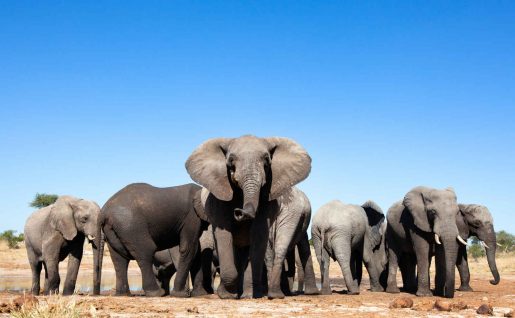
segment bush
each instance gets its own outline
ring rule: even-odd
[[[1,240],[5,240],[7,243],[9,248],[12,249],[19,248],[17,244],[21,242],[25,239],[23,233],[18,234],[20,235],[15,235],[16,231],[12,230],[7,230],[0,234],[0,238]]]
[[[30,207],[38,208],[42,208],[48,206],[52,204],[57,200],[58,196],[58,195],[53,194],[37,193],[34,198],[32,202],[29,203]]]
[[[515,235],[510,234],[505,231],[499,231],[501,232],[497,232],[497,239],[498,249],[503,252],[506,253],[515,252]]]

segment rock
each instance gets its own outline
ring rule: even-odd
[[[195,307],[189,308],[187,310],[188,313],[192,313],[197,314],[199,313],[198,309],[195,305]]]
[[[510,317],[508,318],[514,317],[514,311],[512,310],[509,311],[504,314],[504,317]]]
[[[421,301],[417,301],[412,308],[413,310],[420,311],[430,311],[434,308],[435,304],[436,303],[432,300],[428,299],[422,299]]]
[[[13,307],[19,310],[22,306],[26,309],[30,309],[34,307],[39,302],[37,298],[35,296],[31,295],[27,295],[23,295],[18,297],[13,300]]]
[[[457,311],[464,310],[468,308],[468,305],[462,301],[458,301],[458,302],[451,303],[450,307],[451,309],[451,311]]]
[[[476,312],[477,313],[483,315],[488,315],[492,316],[493,314],[493,308],[491,305],[487,304],[483,304],[481,305],[480,305]]]
[[[447,311],[447,312],[451,311],[451,305],[449,302],[438,299],[437,299],[434,305],[434,308],[440,311]]]
[[[407,297],[398,297],[391,302],[389,307],[392,308],[411,308],[413,305],[413,301],[411,298]]]

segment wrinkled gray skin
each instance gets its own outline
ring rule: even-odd
[[[435,295],[451,298],[454,296],[455,268],[458,252],[458,229],[456,223],[456,218],[459,211],[455,193],[451,188],[442,190],[425,187],[416,187],[406,194],[403,201],[395,203],[389,210],[387,216],[387,242],[389,261],[389,268],[387,292],[394,293],[399,293],[396,279],[397,269],[400,265],[405,291],[411,292],[416,291],[416,296],[431,296],[429,273],[431,258],[434,250],[436,258]],[[436,243],[436,234],[437,236],[441,244]]]
[[[491,284],[496,285],[500,282],[500,276],[497,269],[495,257],[497,244],[496,239],[492,216],[487,207],[475,204],[459,204],[460,213],[458,213],[456,221],[460,235],[465,240],[472,236],[475,236],[486,245],[486,253],[488,264],[493,276],[493,280],[489,280]],[[472,291],[470,284],[470,274],[467,259],[467,253],[466,246],[460,245],[458,255],[457,266],[461,281],[461,284],[458,290],[463,291]]]
[[[322,206],[315,215],[312,227],[312,236],[314,248],[320,265],[322,288],[322,294],[331,294],[329,278],[329,269],[330,257],[339,263],[347,286],[348,294],[354,295],[359,294],[359,287],[362,275],[362,263],[364,262],[370,277],[371,291],[384,291],[380,283],[380,276],[385,270],[387,260],[384,243],[384,236],[386,228],[385,217],[380,208],[373,201],[368,201],[361,206],[349,204],[345,204],[340,201],[334,200]]]
[[[198,147],[187,160],[186,168],[192,179],[210,191],[205,201],[205,216],[213,226],[215,240],[220,262],[221,283],[216,293],[222,298],[236,298],[240,295],[262,297],[262,276],[267,240],[271,221],[277,214],[279,210],[277,199],[285,192],[308,176],[311,168],[311,159],[305,150],[293,140],[278,137],[260,138],[253,136],[245,136],[237,138],[222,138],[210,139]],[[242,284],[245,275],[252,283],[245,286],[249,290],[243,291]]]
[[[301,191],[294,186],[277,200],[280,207],[280,211],[270,227],[268,245],[266,252],[265,262],[267,270],[268,284],[268,294],[270,298],[284,298],[284,289],[288,295],[291,295],[290,285],[292,285],[295,272],[295,247],[297,247],[299,254],[299,259],[303,274],[303,280],[306,286],[304,294],[318,294],[318,289],[316,285],[307,232],[311,216],[311,205],[306,195]],[[286,281],[281,288],[281,277],[283,270],[283,265],[286,258],[288,261],[288,270],[286,274],[290,282]]]
[[[154,254],[158,251],[178,246],[180,250],[180,257],[175,278],[173,291],[169,294],[176,297],[189,297],[190,293],[186,288],[187,277],[190,270],[196,273],[200,272],[200,262],[194,262],[198,251],[199,238],[203,227],[207,227],[206,223],[201,221],[197,210],[201,209],[200,194],[201,187],[194,184],[187,184],[173,187],[159,188],[143,183],[135,183],[125,187],[112,196],[104,205],[99,220],[98,234],[103,232],[109,248],[111,257],[116,273],[116,295],[130,295],[127,272],[129,260],[136,260],[142,274],[142,286],[146,296],[162,296],[166,293],[158,284],[153,269]],[[94,294],[99,294],[100,288],[102,253],[99,253],[99,260],[95,264],[95,277]],[[101,239],[99,251],[103,250],[103,243]]]
[[[191,277],[194,279],[194,283],[192,295],[196,295],[213,294],[213,281],[217,271],[218,260],[215,252],[213,255],[214,247],[214,240],[211,225],[203,232],[199,240],[200,246],[200,255],[198,255],[202,262],[202,274]],[[170,290],[170,280],[177,270],[176,264],[179,264],[180,254],[179,247],[177,246],[172,248],[156,252],[154,256],[154,272],[161,286],[165,291],[165,295],[168,295]],[[195,273],[189,273],[193,276]]]
[[[69,255],[67,273],[62,294],[67,295],[73,294],[82,256],[85,237],[91,242],[95,240],[97,220],[100,210],[99,206],[94,202],[69,196],[60,196],[55,203],[34,212],[26,221],[24,232],[27,253],[32,272],[32,294],[39,295],[40,291],[40,275],[42,267],[45,266],[45,283],[44,290],[45,294],[54,294],[59,292],[60,278],[58,270],[59,263]],[[98,259],[98,251],[97,246],[93,244],[94,259]]]

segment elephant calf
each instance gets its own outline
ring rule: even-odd
[[[320,208],[314,217],[312,229],[313,244],[320,266],[322,282],[322,294],[331,294],[329,279],[329,262],[331,257],[339,263],[350,295],[359,294],[359,286],[362,274],[362,262],[364,262],[370,277],[371,291],[384,291],[380,283],[380,276],[384,275],[386,264],[386,253],[384,243],[384,236],[386,229],[385,217],[379,206],[371,201],[365,202],[362,206],[345,204],[340,201],[331,201]]]
[[[94,202],[69,196],[60,196],[55,203],[36,211],[27,218],[24,230],[25,242],[28,258],[32,272],[32,294],[39,295],[40,291],[40,275],[43,265],[45,269],[45,284],[44,288],[45,294],[59,293],[60,277],[58,271],[59,262],[63,261],[69,255],[68,268],[63,293],[68,296],[74,292],[78,271],[82,257],[85,237],[91,242],[95,240],[97,222],[100,209],[98,205]],[[98,251],[97,246],[93,244],[94,259],[98,259]]]

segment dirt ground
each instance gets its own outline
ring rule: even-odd
[[[221,300],[215,295],[195,298],[181,299],[168,297],[158,298],[148,298],[140,296],[126,297],[112,297],[114,282],[114,271],[109,255],[104,256],[103,281],[103,296],[88,296],[92,283],[92,256],[89,246],[83,258],[77,285],[78,294],[70,297],[52,296],[38,296],[39,303],[53,303],[57,297],[62,302],[73,303],[83,316],[114,317],[153,317],[157,316],[180,317],[184,316],[201,317],[242,317],[246,316],[275,317],[303,316],[308,317],[338,317],[343,316],[366,317],[438,317],[442,316],[455,317],[473,317],[480,316],[475,312],[480,305],[489,303],[493,308],[493,315],[502,317],[515,308],[515,255],[502,255],[498,257],[498,266],[501,276],[501,283],[495,287],[489,283],[491,276],[485,259],[471,260],[471,282],[474,292],[456,292],[454,300],[435,297],[420,298],[410,294],[372,293],[368,291],[368,279],[365,269],[360,295],[354,296],[346,295],[344,283],[339,266],[332,262],[330,271],[333,294],[329,296],[294,296],[279,300],[258,299],[254,300]],[[0,311],[3,303],[5,307],[22,294],[24,289],[30,288],[30,269],[26,259],[25,249],[9,250],[2,241],[0,245]],[[131,289],[137,290],[141,283],[138,266],[132,261],[129,272]],[[400,298],[407,298],[413,301],[413,308],[394,309],[390,307],[391,303]],[[453,306],[462,308],[466,305],[466,309],[453,308],[450,312],[437,310],[433,307],[437,300],[441,307]],[[63,282],[66,271],[66,261],[61,264],[60,271]],[[314,265],[318,276],[318,265],[315,261]],[[10,316],[7,312],[0,316]]]

